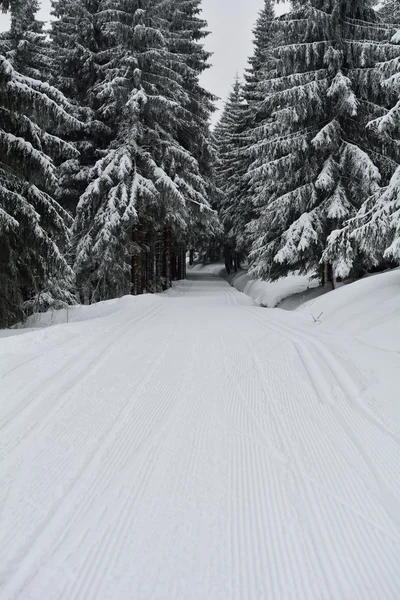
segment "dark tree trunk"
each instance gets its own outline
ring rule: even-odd
[[[238,254],[236,251],[234,254],[234,266],[235,274],[238,270]]]
[[[162,277],[164,277],[163,269],[164,263],[164,255],[163,253],[164,249],[164,245],[160,235],[157,235],[157,242],[155,256],[155,275],[156,291],[160,290],[160,281]]]
[[[195,252],[194,249],[190,249],[189,258],[189,263],[191,267],[194,263],[194,256]]]
[[[334,288],[335,290],[335,279],[333,275],[333,268],[332,264],[328,263],[324,263],[322,266],[322,270],[321,285],[323,286],[329,283],[331,284],[333,290]]]
[[[146,279],[147,279],[146,289],[150,292],[154,291],[155,287],[156,272],[155,271],[155,246],[154,237],[150,234],[148,234],[147,243],[148,247],[147,260],[146,271],[147,275]]]
[[[181,250],[178,255],[178,279],[181,280],[184,278],[183,275],[183,263],[182,256],[183,252]]]
[[[140,239],[140,234],[137,228],[133,226],[132,233],[132,240],[134,244],[131,266],[131,277],[132,295],[138,295],[142,293],[143,289],[141,286],[142,282],[142,276],[141,259],[141,255],[139,243]]]
[[[170,228],[166,228],[165,233],[165,270],[166,288],[171,287],[172,283],[171,262],[172,264],[172,233]]]
[[[177,270],[176,257],[175,253],[172,253],[171,258],[171,280],[174,281],[177,279]]]
[[[186,270],[186,257],[187,251],[186,253],[186,248],[183,248],[181,253],[182,267],[182,279],[186,279],[187,275]]]
[[[231,249],[228,247],[226,247],[225,250],[225,265],[227,273],[230,274],[232,269],[232,256]]]

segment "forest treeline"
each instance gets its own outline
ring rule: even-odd
[[[400,10],[398,0],[387,0],[378,11],[370,0],[294,0],[290,13],[275,19],[273,0],[266,0],[254,30],[254,51],[243,81],[236,81],[214,132],[209,128],[215,97],[201,86],[200,76],[210,65],[210,54],[203,48],[208,26],[201,16],[201,0],[52,0],[52,18],[48,27],[37,19],[39,0],[0,0],[0,8],[12,17],[9,30],[0,34],[0,327],[10,326],[32,312],[79,301],[89,303],[129,294],[160,291],[186,275],[186,251],[195,249],[215,259],[224,252],[228,269],[247,259],[254,277],[276,278],[294,270],[319,273],[323,280],[361,274],[367,269],[400,263]]]
[[[337,277],[360,276],[368,269],[390,267],[400,262],[400,1],[388,0],[383,4],[366,0],[295,0],[288,14],[274,19],[274,1],[266,0],[254,30],[254,53],[243,81],[236,80],[215,133],[218,155],[216,178],[220,193],[218,207],[226,238],[226,260],[228,270],[235,259],[249,259],[251,275],[256,278],[276,279],[294,270],[317,274],[323,282]]]
[[[208,67],[209,53],[202,47],[207,25],[201,18],[200,0],[53,0],[50,30],[37,20],[38,0],[2,0],[1,7],[11,13],[10,29],[0,35],[0,326],[7,326],[32,311],[76,301],[93,302],[128,294],[165,290],[173,278],[185,277],[185,248],[206,246],[208,239],[220,233],[218,217],[210,205],[214,153],[209,124],[214,98],[199,83],[200,74]]]

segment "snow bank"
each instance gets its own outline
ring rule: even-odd
[[[127,305],[135,305],[140,312],[142,305],[148,307],[153,303],[159,302],[157,295],[147,295],[136,297],[129,295],[123,297],[97,303],[90,305],[78,305],[59,310],[49,310],[43,313],[37,313],[31,316],[22,324],[10,329],[0,330],[0,338],[10,337],[57,325],[61,325],[96,320],[102,318],[111,317],[127,307]]]
[[[252,298],[256,304],[270,308],[276,308],[282,300],[290,296],[303,293],[318,286],[318,282],[314,280],[310,280],[309,276],[304,276],[293,274],[274,282],[269,282],[251,279],[245,270],[228,277],[230,284],[240,291],[246,294]]]
[[[313,321],[319,317],[319,326],[329,332],[349,336],[354,336],[361,341],[382,349],[391,350],[400,352],[400,268],[385,273],[371,276],[333,291],[305,304],[298,308],[296,312],[310,317]]]

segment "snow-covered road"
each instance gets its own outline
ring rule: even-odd
[[[0,600],[398,600],[400,591],[400,443],[398,387],[399,355],[327,334],[290,312],[261,309],[218,277],[197,275],[163,295],[128,298],[100,305],[94,318],[75,320],[71,310],[70,323],[2,339],[0,449],[1,503]]]

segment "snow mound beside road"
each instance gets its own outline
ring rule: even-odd
[[[328,332],[347,336],[354,336],[360,341],[382,349],[400,352],[400,268],[382,274],[370,276],[351,284],[344,286],[302,305],[296,312],[319,320],[319,327]]]

